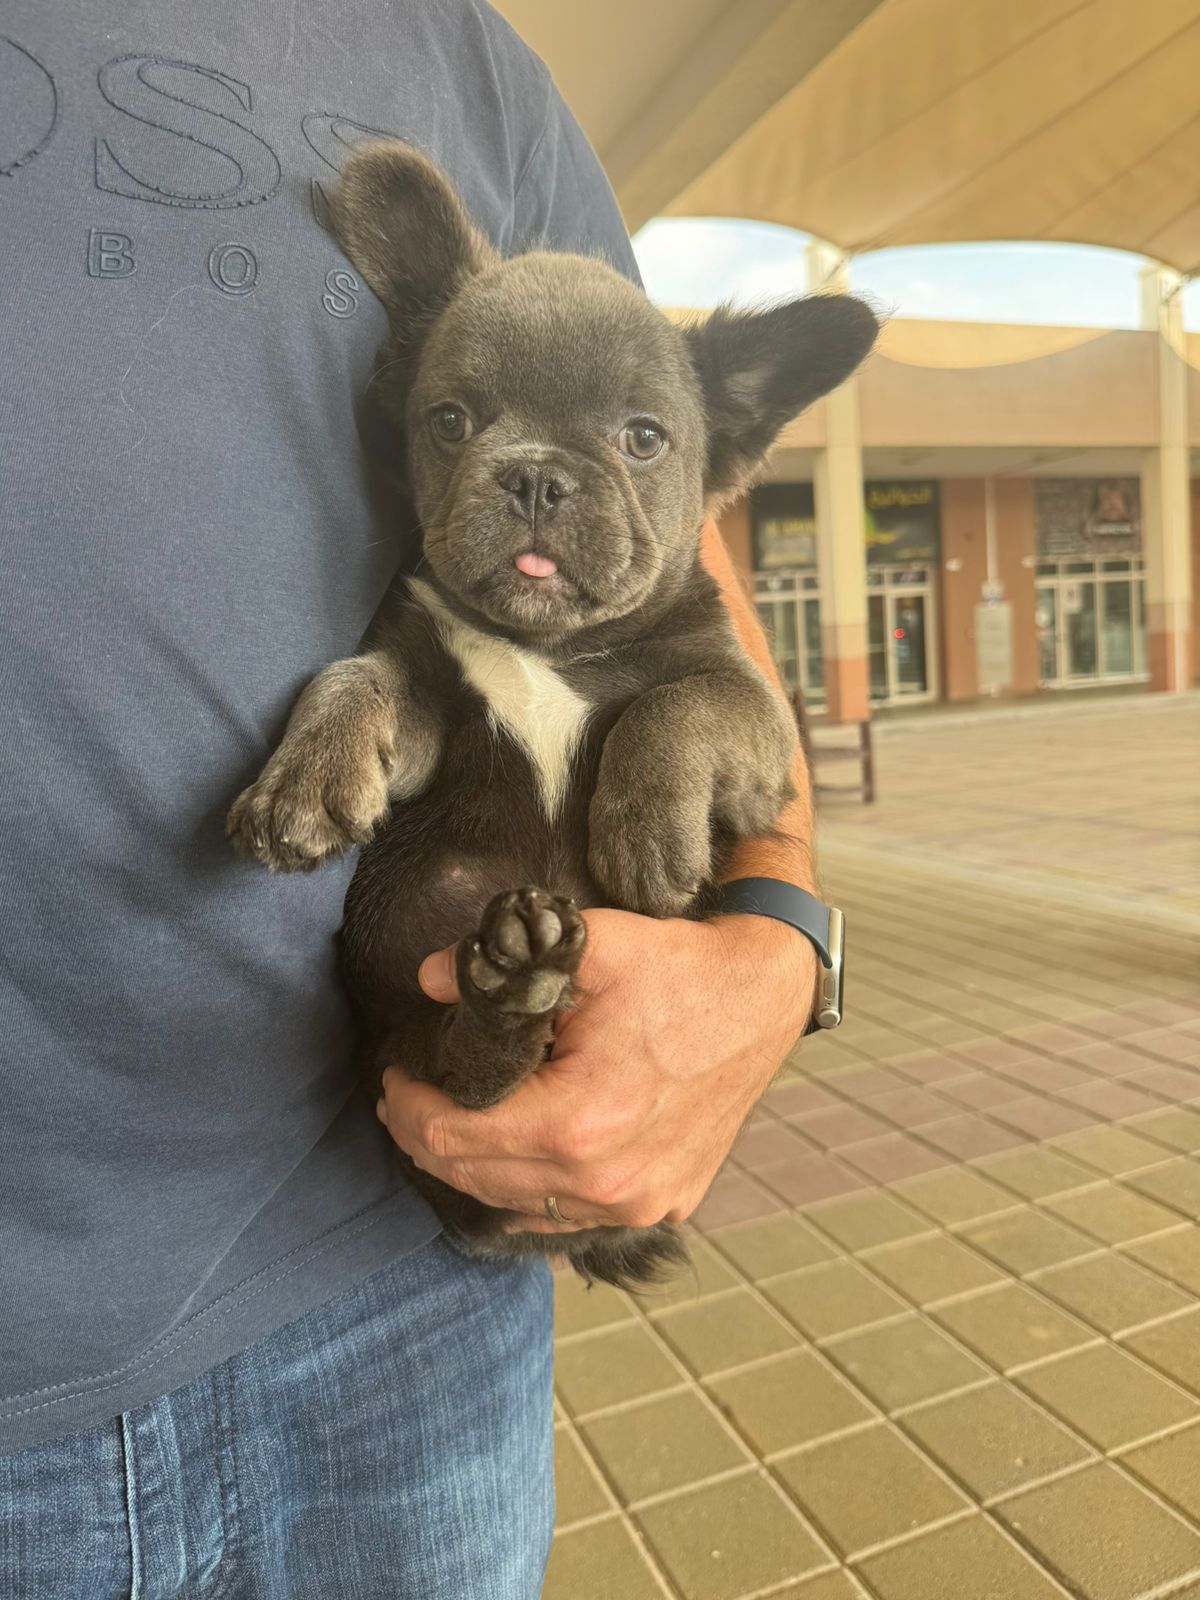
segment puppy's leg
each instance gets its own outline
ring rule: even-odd
[[[441,733],[431,714],[414,702],[402,667],[383,650],[331,664],[306,687],[293,710],[284,737],[256,782],[237,798],[227,820],[227,834],[239,852],[279,871],[307,871],[369,839],[376,824],[388,814],[392,801],[417,795],[432,775],[441,747]]]
[[[620,907],[655,917],[681,914],[712,874],[714,830],[739,840],[766,832],[794,793],[791,770],[797,739],[794,721],[784,702],[756,672],[735,668],[699,674],[650,689],[626,709],[606,738],[589,815],[589,867]]]
[[[554,1016],[569,1006],[586,935],[582,919],[571,901],[528,888],[497,895],[486,909],[477,935],[458,944],[457,974],[461,1000],[443,1027],[431,1080],[462,1105],[480,1108],[497,1102],[546,1059],[552,1044]]]

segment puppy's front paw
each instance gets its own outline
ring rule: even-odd
[[[389,757],[379,747],[330,749],[325,741],[312,737],[286,740],[257,781],[239,795],[228,815],[226,833],[239,853],[277,871],[308,871],[370,840],[374,827],[389,811]]]
[[[610,791],[597,790],[589,815],[589,870],[621,908],[656,917],[676,916],[684,912],[712,871],[711,829],[708,803],[696,796],[669,799],[642,794],[633,799]]]
[[[584,946],[586,927],[572,901],[527,888],[496,895],[485,911],[477,937],[461,942],[458,952],[459,992],[467,999],[491,1005],[506,1013],[533,1017],[553,1010],[562,1000],[578,967]]]

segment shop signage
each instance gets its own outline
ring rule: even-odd
[[[937,481],[928,480],[868,481],[864,486],[865,541],[867,565],[927,566],[940,560],[940,513]],[[817,563],[816,524],[812,483],[764,484],[754,491],[752,502],[755,568],[760,571],[784,568],[816,569]]]
[[[1040,478],[1035,481],[1035,515],[1037,550],[1040,559],[1057,559],[1075,556],[1124,556],[1141,552],[1140,484],[1137,478]]]

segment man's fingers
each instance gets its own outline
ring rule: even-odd
[[[459,997],[456,978],[455,963],[456,946],[451,946],[426,957],[419,968],[418,981],[425,994],[436,1001],[449,1004],[458,1001]]]
[[[380,1113],[397,1143],[421,1165],[434,1170],[421,1156],[426,1154],[438,1161],[473,1161],[517,1158],[529,1162],[544,1161],[563,1173],[571,1157],[563,1130],[574,1131],[582,1118],[562,1109],[561,1082],[552,1083],[556,1068],[550,1065],[530,1075],[501,1103],[485,1110],[467,1110],[430,1085],[408,1079],[399,1068],[388,1068],[383,1077],[383,1096],[387,1114]]]

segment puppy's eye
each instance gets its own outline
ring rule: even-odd
[[[659,455],[665,447],[666,441],[664,434],[658,427],[646,420],[637,420],[630,423],[622,430],[619,443],[622,451],[637,460],[648,461]]]
[[[461,443],[470,439],[473,433],[473,425],[467,412],[460,406],[448,404],[437,407],[431,414],[431,425],[436,435],[446,443]]]

